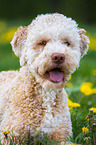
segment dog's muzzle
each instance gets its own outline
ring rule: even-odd
[[[62,71],[62,67],[61,67],[63,64],[65,60],[65,55],[62,53],[53,53],[51,57],[52,64],[53,64],[51,68],[47,70],[45,74],[46,78],[55,83],[58,83],[62,81],[64,77],[64,72]]]

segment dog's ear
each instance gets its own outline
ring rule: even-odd
[[[83,29],[79,29],[80,39],[81,37],[80,41],[80,45],[81,53],[81,57],[82,57],[87,53],[89,46],[89,42],[90,44],[89,38],[85,35],[86,31]]]
[[[16,56],[21,57],[21,52],[24,46],[24,42],[26,41],[27,35],[27,27],[24,27],[20,26],[15,33],[12,41],[11,42],[12,48]]]

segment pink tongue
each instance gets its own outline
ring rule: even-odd
[[[63,72],[62,72],[58,70],[54,70],[56,69],[52,70],[49,72],[50,76],[50,79],[55,82],[61,82],[63,78]]]

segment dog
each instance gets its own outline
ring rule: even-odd
[[[80,29],[75,21],[70,18],[68,18],[62,14],[56,13],[51,14],[38,15],[36,19],[29,25],[25,27],[19,27],[13,38],[11,42],[12,48],[16,56],[20,58],[20,63],[21,67],[19,71],[4,71],[0,73],[0,132],[1,130],[0,137],[4,143],[4,135],[1,131],[7,130],[20,140],[25,139],[23,140],[28,140],[28,133],[30,128],[30,137],[35,136],[35,132],[39,132],[39,136],[43,136],[47,134],[51,140],[58,140],[62,143],[64,138],[69,138],[72,134],[72,128],[66,93],[64,89],[64,85],[68,80],[70,76],[79,66],[80,59],[86,54],[89,46],[89,40],[85,33],[86,32],[84,29]]]

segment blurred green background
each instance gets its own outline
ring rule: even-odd
[[[89,1],[87,0],[0,0],[0,18],[14,19],[19,18],[24,18],[26,20],[34,17],[38,14],[44,13],[48,13],[59,12],[65,14],[67,16],[71,17],[77,21],[79,22],[94,23],[96,22],[96,1],[94,0]]]

